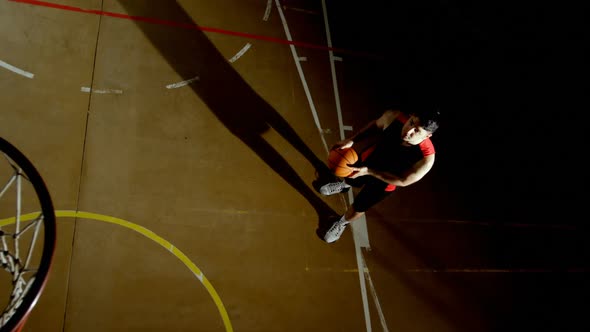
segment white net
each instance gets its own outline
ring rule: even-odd
[[[53,251],[53,243],[46,245],[47,239],[46,235],[51,235],[55,241],[54,217],[51,201],[43,202],[49,198],[44,185],[40,177],[29,162],[16,150],[11,145],[7,152],[0,150],[0,263],[3,267],[0,271],[0,299],[6,299],[4,305],[0,304],[0,332],[13,330],[16,325],[27,315],[42,289],[46,277],[48,272]],[[50,220],[53,224],[50,232],[46,234],[46,211],[50,211]],[[51,250],[49,254],[43,252]],[[6,146],[0,146],[4,150]]]

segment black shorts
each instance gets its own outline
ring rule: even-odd
[[[346,183],[354,187],[363,187],[354,199],[352,206],[356,212],[365,212],[370,208],[392,193],[392,191],[385,191],[385,189],[388,185],[387,183],[369,175],[365,175],[354,179],[347,178],[345,179]]]

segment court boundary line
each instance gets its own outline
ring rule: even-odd
[[[315,124],[323,144],[324,148],[327,154],[328,148],[317,112],[304,74],[300,63],[300,59],[294,46],[295,45],[290,45],[290,49],[292,54],[293,59],[303,87]],[[280,5],[279,0],[275,0],[275,2],[286,36],[288,40],[292,40],[289,28],[287,22]]]
[[[388,331],[386,321],[375,289],[371,279],[369,270],[366,265],[362,252],[362,247],[370,248],[366,220],[364,215],[350,226],[353,237],[359,280],[364,315],[367,332],[371,332],[372,328],[367,289],[367,282],[368,280],[371,293],[383,330]],[[340,139],[345,140],[344,128],[336,71],[334,62],[335,58],[332,50],[329,50],[329,59],[335,103],[338,120]],[[327,43],[330,48],[332,46],[331,35],[326,5],[325,0],[322,0],[322,7]],[[348,192],[348,204],[351,205],[354,200],[352,190]]]
[[[233,328],[227,312],[223,303],[216,290],[203,273],[183,252],[168,241],[147,228],[120,218],[89,212],[73,210],[55,210],[56,217],[82,218],[114,224],[121,226],[134,231],[142,235],[155,242],[179,259],[197,278],[206,289],[216,306],[221,316],[226,332],[233,332]],[[33,213],[24,214],[20,216],[20,221],[29,221],[38,217],[40,212],[31,212]],[[13,223],[17,219],[11,216],[10,218],[0,219],[0,227]]]
[[[378,60],[383,58],[383,56],[369,53],[361,51],[357,51],[339,48],[335,48],[311,43],[282,39],[274,37],[260,35],[212,27],[200,26],[194,23],[184,23],[161,19],[156,18],[124,14],[91,9],[86,9],[78,7],[63,5],[49,2],[34,0],[5,0],[11,2],[25,4],[67,11],[104,16],[121,19],[124,19],[154,24],[187,29],[222,34],[230,36],[259,40],[276,43],[327,51],[330,50],[351,55]]]

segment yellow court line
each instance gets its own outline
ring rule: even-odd
[[[81,211],[65,210],[55,210],[56,217],[61,217],[82,218],[106,222],[119,225],[140,233],[153,241],[159,244],[174,255],[188,267],[204,286],[215,303],[220,314],[227,332],[233,332],[233,328],[226,310],[219,296],[212,285],[197,266],[183,253],[179,249],[175,247],[168,241],[146,228],[122,219],[110,216]],[[39,212],[21,215],[20,220],[25,221],[33,220],[39,216]],[[15,217],[0,219],[0,227],[15,223]]]

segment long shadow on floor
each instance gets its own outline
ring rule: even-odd
[[[543,324],[561,324],[560,329],[564,330],[565,325],[574,326],[571,321],[584,317],[576,303],[582,294],[587,294],[589,289],[582,276],[588,273],[588,255],[587,234],[582,228],[544,227],[531,224],[528,228],[520,224],[505,227],[489,226],[463,225],[457,223],[421,225],[415,223],[411,226],[391,221],[376,211],[372,211],[372,220],[380,223],[373,226],[386,237],[391,239],[379,246],[373,246],[367,257],[381,268],[389,271],[420,299],[429,304],[433,311],[454,324],[457,331],[493,331],[506,330],[505,326],[527,326],[527,330],[534,324],[543,329]],[[442,272],[449,268],[447,273],[412,272],[411,266],[423,266],[425,270]],[[544,321],[528,319],[539,313],[547,313]],[[404,263],[404,252],[414,256]],[[482,270],[476,273],[460,273],[470,271]],[[419,228],[419,235],[413,234]],[[568,290],[576,288],[576,293]]]
[[[428,305],[439,317],[443,318],[457,331],[492,331],[487,329],[482,313],[478,311],[477,302],[473,297],[476,293],[469,293],[470,284],[456,276],[449,278],[443,274],[421,274],[409,272],[405,263],[404,252],[414,257],[409,260],[417,260],[416,264],[435,270],[444,268],[446,263],[439,259],[406,234],[402,227],[392,222],[385,222],[386,217],[373,210],[370,215],[373,222],[379,222],[378,229],[392,239],[385,248],[374,245],[366,257],[376,264],[395,275],[397,279],[407,287],[409,291]]]
[[[159,2],[150,4],[134,1],[119,1],[128,14],[136,17],[159,18],[167,21],[150,20],[146,23],[135,19],[135,23],[176,72],[183,78],[187,79],[199,76],[199,81],[189,85],[193,90],[223,124],[227,128],[253,151],[278,174],[310,202],[321,220],[336,214],[299,176],[284,158],[261,135],[272,128],[284,138],[304,156],[320,174],[329,173],[325,165],[302,140],[290,125],[275,109],[252,89],[206,36],[192,19],[176,1]]]

